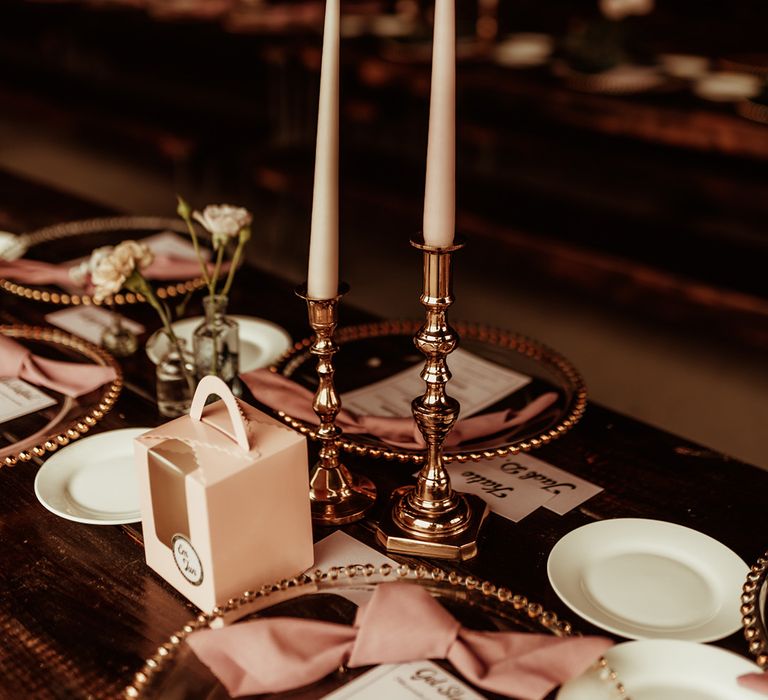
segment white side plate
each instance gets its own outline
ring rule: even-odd
[[[239,368],[241,372],[269,366],[291,347],[292,341],[286,330],[271,321],[254,317],[234,315],[229,317],[238,322],[239,328],[240,347]],[[187,350],[192,350],[192,335],[196,327],[203,321],[203,317],[198,316],[183,319],[172,324],[174,332],[180,340],[185,340]],[[156,331],[147,341],[146,346],[147,357],[156,365],[164,353],[165,336]]]
[[[135,465],[133,439],[151,428],[126,428],[84,437],[57,451],[45,462],[38,472],[35,481],[35,494],[44,507],[63,518],[82,523],[110,525],[137,522],[141,520],[140,507]]]
[[[719,648],[684,641],[668,640],[644,640],[620,644],[608,650],[604,656],[626,690],[626,695],[634,700],[758,700],[759,694],[738,685],[737,677],[746,673],[760,672],[760,668],[754,663],[738,655]],[[592,670],[562,685],[556,700],[605,700],[618,697],[613,683],[600,678],[597,671]]]
[[[663,521],[640,519],[614,519],[589,524],[566,535],[553,547],[548,560],[548,573],[551,585],[566,605],[586,620],[610,632],[634,639],[662,638],[704,642],[720,639],[739,629],[741,625],[739,608],[740,591],[748,570],[746,563],[727,547],[710,537],[689,528]]]

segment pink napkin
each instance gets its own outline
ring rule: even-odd
[[[768,695],[768,673],[751,673],[738,676],[738,684],[756,692]]]
[[[264,369],[260,369],[241,374],[241,378],[259,401],[276,410],[281,410],[294,417],[309,423],[318,424],[318,419],[312,408],[313,394],[293,381],[277,373]],[[557,393],[549,392],[537,398],[518,412],[507,410],[473,417],[458,421],[446,440],[446,446],[454,446],[466,441],[493,434],[524,423],[542,412],[557,400]],[[424,447],[423,439],[412,417],[359,416],[342,408],[337,418],[337,423],[346,433],[353,434],[365,433],[374,435],[390,444],[407,449],[419,449]]]
[[[68,263],[58,265],[29,259],[21,259],[13,261],[0,261],[0,278],[10,279],[21,283],[42,285],[47,284],[53,284],[65,288],[69,288],[78,286],[69,274],[73,266]],[[170,280],[183,280],[201,276],[200,265],[197,260],[166,255],[157,255],[149,266],[143,271],[143,275],[148,279],[165,281]],[[222,271],[227,271],[229,263],[222,265]],[[213,269],[213,265],[209,263],[209,269]]]
[[[477,632],[463,628],[428,592],[414,584],[395,582],[378,585],[368,605],[359,609],[354,626],[291,618],[269,618],[191,634],[187,640],[197,657],[209,667],[233,697],[289,690],[321,679],[344,664],[351,668],[379,664],[394,664],[427,659],[446,659],[471,683],[493,692],[525,700],[539,700],[563,682],[584,672],[614,642],[601,637],[559,638],[542,634],[507,632]]]
[[[19,378],[39,386],[45,387],[74,398],[90,392],[116,377],[115,370],[111,367],[89,364],[57,361],[35,356],[26,348],[8,337],[0,336],[0,378]]]

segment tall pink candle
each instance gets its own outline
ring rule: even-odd
[[[312,214],[307,289],[308,297],[315,299],[329,299],[335,297],[338,291],[338,162],[339,88],[340,0],[327,0],[324,28],[318,118]]]
[[[455,223],[455,11],[454,0],[436,0],[435,10],[428,142],[423,225],[424,243],[437,247],[447,247],[453,243]]]

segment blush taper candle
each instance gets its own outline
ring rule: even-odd
[[[308,297],[314,299],[330,299],[336,297],[338,292],[338,219],[339,197],[338,191],[339,93],[340,0],[327,0],[324,26],[314,182],[307,289]]]
[[[437,247],[447,247],[453,243],[455,223],[455,9],[454,0],[436,0],[434,26],[428,143],[423,225],[424,243]]]

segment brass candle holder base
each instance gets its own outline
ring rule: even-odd
[[[402,487],[394,492],[391,508],[377,528],[377,540],[391,552],[465,561],[477,554],[477,542],[481,527],[488,513],[488,506],[477,496],[457,493],[452,489],[449,476],[443,464],[442,450],[444,441],[457,420],[460,408],[458,402],[446,394],[445,387],[451,375],[445,358],[458,344],[458,336],[446,321],[447,308],[453,303],[451,276],[451,256],[462,244],[439,248],[426,245],[422,240],[414,240],[411,245],[423,252],[424,285],[420,303],[426,307],[426,321],[414,337],[414,343],[427,358],[421,376],[426,385],[425,393],[411,402],[413,415],[426,444],[427,454],[415,486]]]
[[[338,349],[333,337],[338,321],[338,302],[348,290],[348,285],[342,284],[336,297],[328,300],[308,298],[305,285],[298,288],[295,293],[306,301],[310,325],[315,333],[315,338],[309,352],[318,357],[317,368],[319,383],[313,402],[313,408],[321,422],[316,435],[321,443],[319,458],[310,475],[310,496],[312,519],[316,524],[326,526],[346,524],[363,518],[375,502],[376,488],[371,479],[358,475],[353,475],[340,461],[339,438],[342,432],[335,421],[341,406],[340,398],[335,388],[333,358]]]
[[[477,553],[477,543],[482,525],[488,513],[488,506],[476,495],[453,492],[454,497],[446,511],[427,512],[414,508],[410,502],[418,487],[408,486],[394,490],[392,498],[392,506],[377,527],[377,540],[391,552],[434,558],[462,561],[473,558]]]

